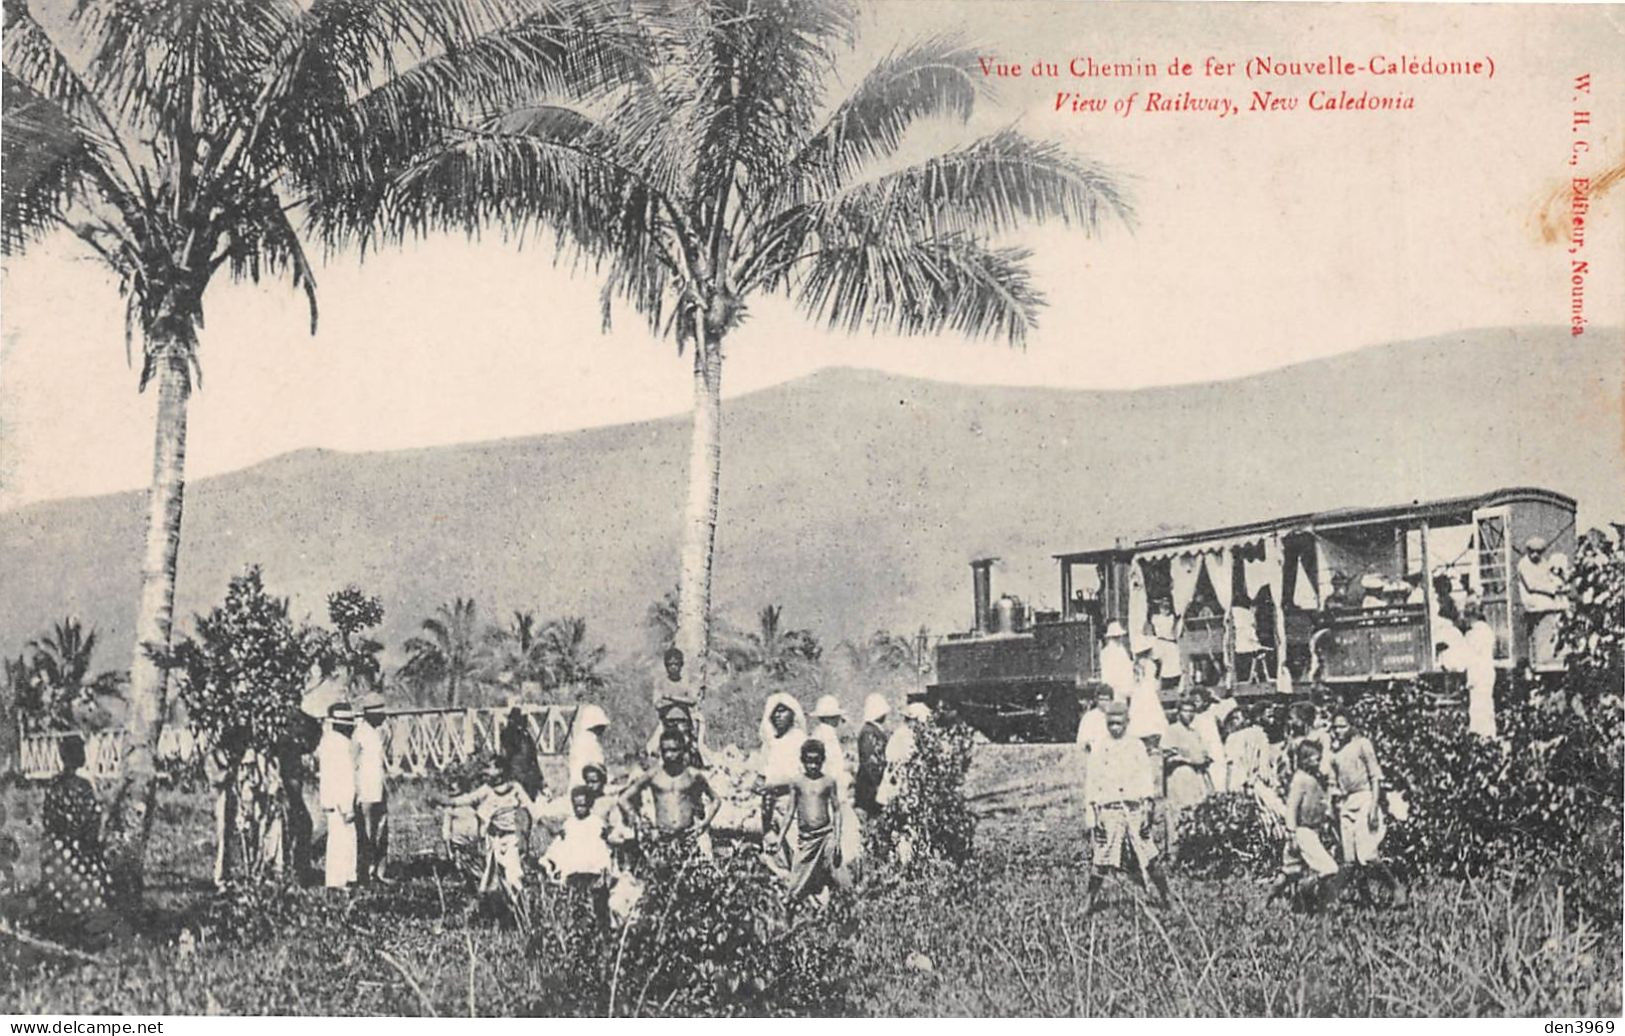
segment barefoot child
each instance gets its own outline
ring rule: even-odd
[[[659,743],[661,768],[639,775],[621,795],[620,805],[631,816],[638,819],[641,799],[646,788],[651,791],[655,817],[654,842],[691,840],[705,850],[700,840],[706,834],[720,807],[720,801],[704,775],[688,766],[690,751],[689,742],[683,734],[668,730],[662,734]]]
[[[1150,831],[1150,803],[1157,791],[1152,764],[1142,740],[1125,737],[1128,725],[1128,708],[1121,702],[1111,702],[1103,709],[1107,735],[1091,746],[1085,772],[1085,831],[1093,845],[1092,868],[1086,893],[1086,912],[1093,912],[1107,871],[1125,871],[1123,857],[1125,842],[1133,855],[1143,878],[1157,891],[1156,905],[1167,905],[1169,890]]]
[[[789,793],[793,796],[792,811],[798,830],[789,879],[789,892],[792,899],[807,898],[821,893],[835,883],[835,873],[842,861],[840,844],[841,820],[836,779],[823,773],[826,751],[823,741],[809,738],[802,745],[799,752],[803,773],[794,779],[768,787],[775,794]]]
[[[1270,901],[1289,889],[1294,907],[1315,908],[1329,902],[1338,891],[1339,866],[1324,846],[1319,833],[1327,818],[1325,795],[1320,779],[1323,752],[1317,740],[1303,740],[1297,746],[1295,756],[1296,768],[1290,786],[1286,806],[1286,832],[1283,844],[1281,870],[1268,892]]]
[[[589,786],[579,785],[571,789],[570,796],[572,815],[563,822],[560,837],[550,844],[542,860],[568,885],[588,885],[607,874],[611,865],[609,846],[606,840],[607,824],[604,817],[595,808],[595,797]]]
[[[560,836],[549,845],[542,862],[549,873],[562,881],[571,897],[583,897],[589,902],[600,925],[607,926],[610,919],[609,898],[612,864],[610,848],[606,838],[608,827],[605,817],[595,809],[598,797],[587,785],[578,785],[570,791],[572,815],[564,821]]]
[[[521,892],[523,877],[521,846],[527,843],[533,804],[521,785],[510,779],[500,763],[493,759],[485,768],[483,782],[466,793],[448,798],[434,797],[431,802],[446,807],[470,807],[474,809],[486,844],[485,862],[479,885],[480,893],[488,891],[500,880],[503,887],[515,897]]]

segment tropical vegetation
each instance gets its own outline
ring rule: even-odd
[[[81,711],[100,697],[121,695],[125,677],[121,673],[111,670],[93,671],[93,661],[97,639],[96,629],[84,626],[77,617],[69,616],[53,624],[51,630],[29,641],[19,656],[5,661],[8,698],[23,725],[35,730],[71,730],[82,723]]]
[[[156,385],[158,407],[130,685],[129,745],[116,812],[126,821],[128,865],[139,870],[151,825],[157,744],[167,710],[164,672],[157,662],[170,645],[176,569],[181,541],[189,396],[202,385],[201,338],[206,294],[218,275],[252,282],[283,276],[307,296],[312,332],[317,318],[315,271],[293,223],[300,205],[328,214],[353,207],[381,168],[430,146],[467,105],[504,106],[538,85],[593,84],[617,72],[620,60],[592,27],[562,19],[546,6],[502,0],[271,0],[146,0],[88,0],[38,18],[26,0],[4,0],[4,174],[0,202],[0,246],[13,255],[48,235],[65,232],[114,276],[126,304],[126,353],[139,341],[138,388]]]

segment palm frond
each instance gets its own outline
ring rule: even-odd
[[[961,235],[916,241],[859,243],[823,249],[809,256],[798,270],[792,292],[799,307],[831,328],[853,332],[864,329],[913,335],[952,331],[972,338],[994,336],[1005,338],[1012,345],[1023,344],[1044,299],[1031,285],[1025,249],[990,249],[970,237]]]
[[[90,43],[89,81],[123,123],[154,143],[169,177],[176,178],[176,197],[185,193],[185,179],[191,174],[203,148],[253,105],[257,75],[297,7],[291,0],[139,0],[78,0],[71,20]]]
[[[737,279],[743,286],[782,286],[786,272],[806,253],[834,244],[841,248],[855,243],[1002,234],[1022,226],[1057,220],[1095,234],[1108,214],[1132,226],[1133,209],[1114,176],[1100,166],[1075,159],[1054,143],[1033,140],[1015,131],[1003,131],[895,171],[844,187],[836,194],[789,208],[765,223],[753,251],[741,260]]]
[[[864,166],[896,153],[907,131],[920,120],[946,116],[962,121],[969,118],[983,89],[983,79],[975,73],[976,52],[950,36],[925,37],[881,59],[788,164],[774,195],[780,209],[814,198],[832,195]]]
[[[287,209],[270,189],[262,187],[230,200],[243,210],[227,219],[223,247],[209,260],[213,267],[226,266],[234,280],[259,283],[263,274],[279,275],[286,272],[295,288],[305,294],[310,320],[310,333],[316,334],[319,312],[314,271],[288,215]]]
[[[428,231],[462,230],[476,237],[489,223],[515,232],[543,225],[554,229],[561,241],[570,240],[587,245],[597,241],[620,220],[618,211],[632,186],[614,169],[591,153],[573,146],[568,138],[546,138],[529,134],[471,131],[460,134],[441,149],[406,169],[389,187],[381,208],[383,236],[392,240]]]
[[[4,75],[3,128],[0,132],[0,250],[7,254],[22,250],[29,242],[59,225],[84,183],[91,159],[86,141],[78,135],[73,125],[53,104],[28,89],[8,71]]]
[[[635,36],[611,25],[602,3],[580,3],[568,7],[531,0],[485,0],[472,17],[457,18],[451,9],[471,6],[448,0],[397,0],[389,4],[312,13],[310,29],[279,63],[288,82],[277,91],[292,102],[268,137],[283,141],[289,165],[311,195],[311,219],[330,244],[345,238],[364,238],[378,214],[389,180],[472,118],[530,102],[541,96],[578,97],[635,77],[642,66]]]
[[[669,88],[682,109],[692,114],[685,130],[695,136],[697,161],[692,179],[696,199],[720,197],[738,178],[759,186],[770,183],[809,133],[820,103],[823,78],[839,46],[851,42],[855,18],[853,6],[841,0],[704,0],[690,5],[691,28],[671,59],[676,73]]]

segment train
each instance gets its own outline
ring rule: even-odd
[[[1557,591],[1575,547],[1575,500],[1550,489],[1514,486],[1472,496],[1307,513],[1052,555],[1059,568],[1059,608],[1034,608],[1008,592],[993,597],[994,557],[972,560],[972,626],[935,641],[933,677],[913,695],[933,708],[950,710],[993,740],[1071,741],[1088,689],[1101,680],[1101,645],[1108,630],[1126,637],[1132,653],[1150,653],[1163,662],[1163,697],[1168,703],[1192,686],[1224,687],[1240,698],[1287,699],[1311,687],[1364,688],[1414,680],[1445,688],[1449,681],[1438,652],[1439,625],[1472,605],[1495,632],[1495,662],[1500,671],[1525,665],[1539,673],[1562,670],[1557,631],[1565,601]]]

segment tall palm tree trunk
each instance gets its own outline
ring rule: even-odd
[[[130,710],[121,784],[115,804],[116,819],[123,832],[126,877],[139,880],[152,821],[156,787],[156,757],[167,706],[167,674],[148,656],[148,645],[166,649],[170,642],[183,505],[187,410],[190,388],[188,367],[191,343],[172,339],[157,347],[156,373],[158,396],[152,483],[149,491],[146,542],[141,575],[142,582],[129,690]]]
[[[689,463],[689,489],[685,512],[679,590],[677,642],[687,661],[690,688],[702,698],[709,680],[711,632],[711,586],[721,464],[721,336],[705,333],[695,342],[693,427]]]

